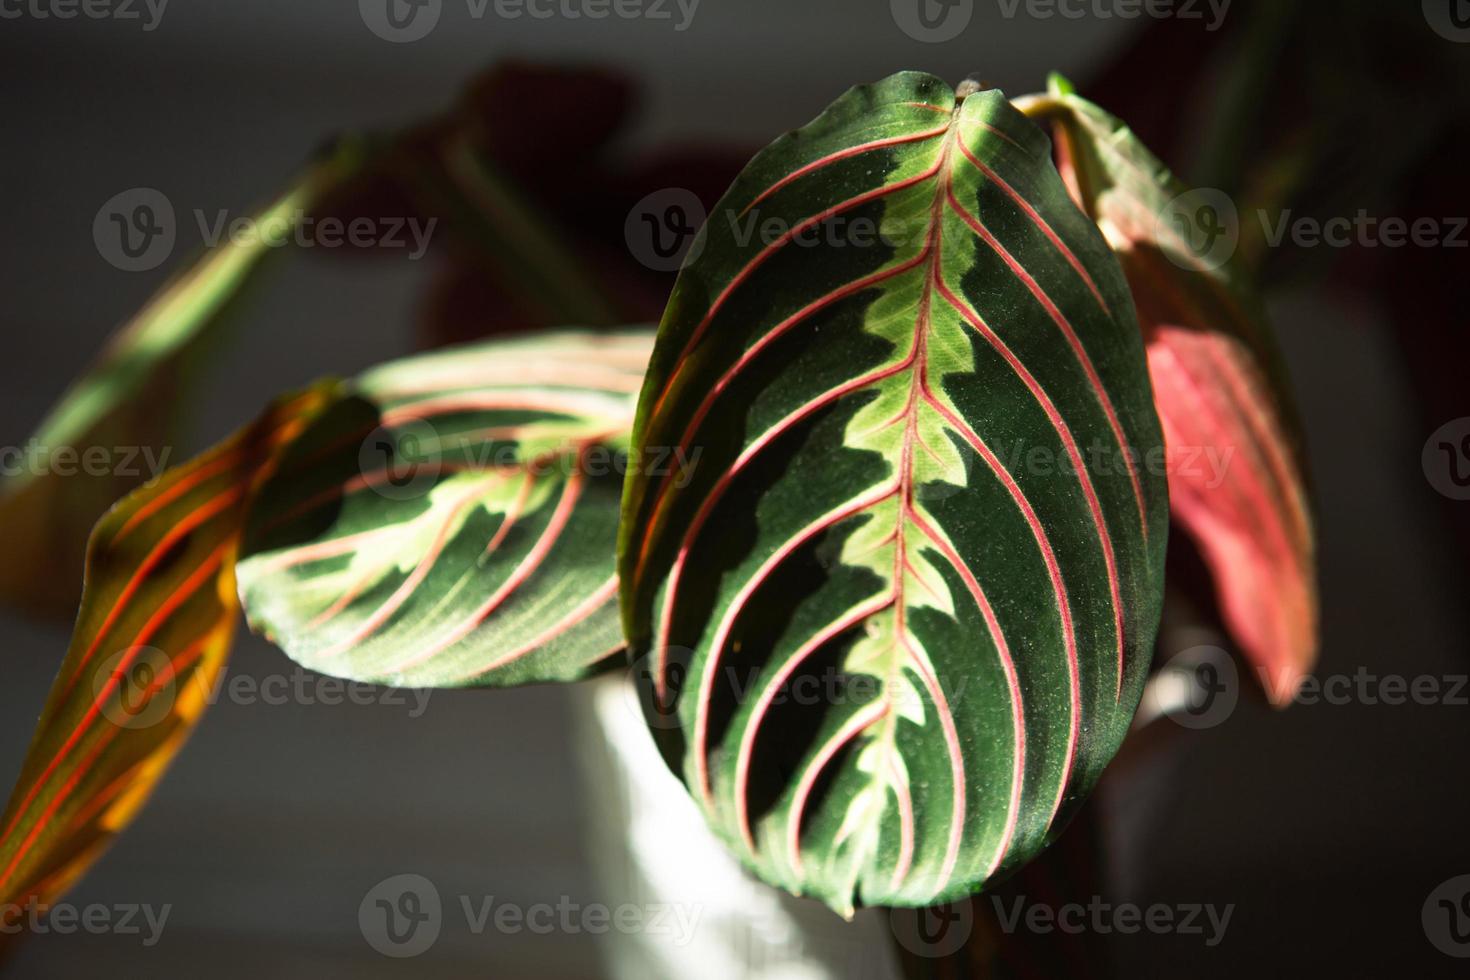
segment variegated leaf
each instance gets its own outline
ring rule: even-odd
[[[856,903],[916,906],[968,894],[1034,855],[1054,834],[1119,746],[1137,704],[1157,625],[1167,521],[1165,481],[1140,458],[1162,447],[1134,310],[1117,265],[1093,224],[1074,206],[1051,163],[1049,141],[996,91],[954,90],[933,76],[906,72],[848,93],[811,124],[780,139],[752,161],[714,212],[679,279],[663,322],[641,400],[619,549],[625,623],[651,724],[713,826],[762,878],[850,913]],[[671,447],[700,457],[687,487],[646,471]]]
[[[240,572],[241,592],[249,621],[303,665],[325,673],[406,687],[498,686],[580,677],[623,649],[616,609],[614,559],[618,505],[634,406],[653,339],[649,331],[614,335],[565,333],[497,341],[411,358],[373,370],[351,386],[351,394],[298,441],[254,509]]]
[[[331,395],[329,385],[284,401],[230,441],[134,492],[109,512],[94,531],[88,547],[86,587],[74,634],[3,817],[0,833],[0,925],[8,936],[28,903],[48,903],[88,867],[141,806],[205,706],[228,653],[237,613],[233,569],[242,523],[254,481],[270,466],[276,452]]]
[[[1287,704],[1315,662],[1319,642],[1314,523],[1307,484],[1301,431],[1284,368],[1264,307],[1245,266],[1233,252],[1235,241],[1216,196],[1190,190],[1155,157],[1121,121],[1072,92],[1064,80],[1054,79],[1051,94],[1018,100],[1027,111],[1059,123],[1062,166],[1075,196],[1114,247],[1137,303],[1158,409],[1170,452],[1169,479],[1172,514],[1195,542],[1212,573],[1224,620],[1274,703]]]

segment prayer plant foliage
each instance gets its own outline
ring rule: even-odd
[[[411,358],[283,400],[236,439],[127,496],[95,529],[77,631],[3,819],[0,901],[50,900],[81,873],[141,803],[200,711],[225,659],[235,609],[306,667],[346,678],[410,686],[503,686],[583,677],[618,663],[625,643],[654,738],[718,834],[760,878],[849,914],[859,903],[917,907],[973,893],[1036,855],[1057,833],[1121,744],[1140,697],[1159,616],[1169,510],[1159,421],[1136,306],[1159,309],[1108,223],[1107,198],[1079,185],[1077,160],[1111,159],[1088,141],[1117,144],[1127,131],[1072,126],[1062,175],[1038,119],[1066,116],[1056,91],[1044,105],[904,72],[849,92],[809,125],[780,138],[748,164],[699,234],[657,331],[561,332],[497,341]],[[1291,541],[1311,540],[1300,475],[1258,444],[1291,429],[1277,374],[1254,356],[1265,344],[1222,347],[1251,385],[1233,390],[1237,414],[1277,421],[1244,434],[1258,441],[1242,485],[1219,510],[1245,524],[1242,499],[1258,499]],[[1292,672],[1310,665],[1312,619],[1288,609]],[[1177,189],[1161,168],[1133,168],[1131,191],[1151,201]],[[1300,598],[1310,586],[1310,547],[1281,578]],[[1268,589],[1235,583],[1236,610],[1269,606]],[[1232,329],[1195,303],[1189,325],[1203,336]],[[1211,504],[1191,488],[1191,530],[1207,534]],[[1256,494],[1250,481],[1268,470],[1272,494]]]

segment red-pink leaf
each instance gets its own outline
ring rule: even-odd
[[[1192,537],[1212,573],[1222,616],[1240,650],[1256,669],[1271,701],[1288,703],[1318,655],[1318,611],[1313,524],[1299,430],[1286,379],[1263,309],[1233,252],[1236,239],[1228,200],[1215,191],[1190,191],[1161,164],[1121,122],[1054,81],[1050,95],[1018,100],[1027,113],[1056,121],[1060,166],[1070,190],[1113,246],[1134,296],[1145,338],[1157,409],[1165,431],[1172,518]]]

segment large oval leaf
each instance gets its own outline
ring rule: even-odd
[[[757,155],[714,212],[671,298],[642,395],[633,445],[646,461],[677,447],[700,462],[687,486],[634,469],[626,485],[620,555],[625,623],[650,718],[669,757],[717,829],[763,878],[848,912],[857,904],[918,905],[968,893],[1038,852],[1120,744],[1138,700],[1158,618],[1167,490],[1155,466],[1162,445],[1134,312],[1120,271],[1094,226],[1075,208],[1050,161],[1048,139],[995,91],[954,90],[929,75],[906,73],[851,91],[813,122]]]
[[[614,562],[619,497],[634,405],[653,338],[649,331],[612,335],[564,333],[492,342],[411,358],[373,370],[349,388],[349,395],[296,442],[253,510],[238,578],[249,622],[307,667],[334,675],[401,686],[496,686],[580,677],[622,650]]]

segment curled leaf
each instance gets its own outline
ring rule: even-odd
[[[1313,522],[1299,424],[1280,357],[1260,299],[1235,251],[1231,202],[1216,192],[1189,189],[1147,150],[1121,121],[1074,94],[1057,79],[1051,94],[1017,101],[1029,114],[1056,122],[1063,172],[1076,199],[1096,222],[1115,250],[1138,307],[1159,414],[1169,448],[1168,469],[1172,515],[1195,542],[1212,573],[1224,621],[1275,703],[1287,704],[1317,659],[1318,605]]]
[[[86,586],[74,633],[3,817],[0,832],[0,906],[6,935],[29,903],[47,903],[81,874],[135,814],[203,711],[229,650],[237,613],[233,569],[243,520],[254,482],[270,465],[275,453],[331,395],[325,387],[280,402],[258,421],[221,446],[134,492],[107,514],[94,531],[88,547]]]
[[[602,665],[623,647],[617,614],[614,560],[619,500],[636,396],[653,339],[645,332],[608,335],[563,333],[489,342],[394,362],[367,374],[297,442],[254,508],[240,571],[241,592],[250,622],[306,667],[333,675],[400,686],[496,686],[580,677]]]

